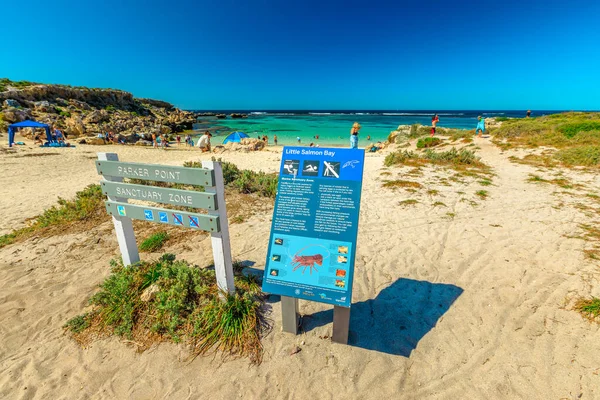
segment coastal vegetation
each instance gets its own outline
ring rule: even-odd
[[[0,248],[29,238],[35,235],[50,236],[66,232],[75,233],[97,225],[110,219],[105,209],[104,203],[106,196],[102,194],[100,185],[94,184],[77,193],[74,199],[70,200],[59,198],[58,204],[45,211],[26,226],[0,236]],[[278,178],[276,174],[270,174],[248,170],[239,169],[235,164],[218,159],[222,165],[227,194],[226,195],[230,217],[233,222],[242,222],[256,210],[264,206],[264,202],[260,202],[256,196],[274,199],[276,194]],[[131,183],[183,189],[203,191],[203,187],[176,183],[154,182],[132,179]],[[147,249],[144,241],[140,247],[141,251],[158,251],[162,247],[153,247],[164,243],[170,238],[157,234],[148,238]],[[186,162],[183,166],[200,168],[202,163],[194,162]],[[177,209],[184,209],[194,212],[205,212],[202,210],[190,209],[186,207],[168,206]]]
[[[223,177],[225,185],[235,189],[240,193],[247,194],[255,193],[263,197],[275,198],[278,182],[278,175],[274,173],[270,174],[262,172],[258,172],[251,170],[241,170],[233,163],[213,158],[213,161],[221,162],[223,173]],[[201,168],[202,164],[198,162],[185,162],[184,167]]]
[[[220,352],[222,356],[247,357],[252,363],[261,364],[263,350],[260,338],[269,331],[270,327],[265,317],[264,295],[260,290],[259,282],[252,276],[243,276],[239,267],[234,268],[236,293],[232,295],[221,293],[216,284],[215,271],[209,268],[200,268],[183,261],[177,261],[173,254],[166,254],[156,261],[143,262],[127,267],[116,261],[111,261],[111,273],[100,286],[98,291],[88,300],[91,310],[66,322],[64,328],[74,340],[84,346],[95,340],[115,335],[137,346],[138,352],[164,341],[189,344],[190,357],[216,352]]]
[[[0,236],[0,248],[18,241],[29,238],[34,234],[49,234],[66,231],[67,229],[72,232],[83,230],[108,219],[104,204],[105,197],[101,191],[100,185],[90,185],[83,190],[78,192],[73,200],[66,200],[59,197],[58,205],[46,210],[29,225],[23,228],[17,229],[10,233]]]
[[[529,156],[519,162],[550,167],[560,164],[568,167],[579,166],[600,168],[600,113],[569,112],[533,118],[509,119],[505,121],[498,127],[490,129],[495,138],[495,142],[504,148],[517,147],[549,147],[553,150],[542,155]]]
[[[440,138],[436,137],[425,137],[419,139],[416,144],[416,147],[419,149],[434,147],[440,145],[442,142]]]
[[[164,245],[169,238],[169,234],[164,231],[160,231],[152,234],[141,242],[139,246],[139,250],[143,252],[154,252],[162,249]]]
[[[591,321],[597,320],[600,315],[600,298],[593,297],[590,299],[579,299],[575,305],[575,309],[580,312],[583,316]]]
[[[428,149],[422,152],[416,152],[408,150],[402,150],[390,153],[385,158],[384,162],[385,166],[400,165],[419,166],[429,164],[449,166],[457,168],[462,167],[469,167],[486,171],[489,167],[482,163],[472,150],[453,148],[449,150],[438,152]]]

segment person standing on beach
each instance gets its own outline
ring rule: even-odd
[[[480,137],[480,139],[485,131],[485,119],[480,116],[478,116],[478,123],[477,125],[475,135],[476,133],[476,136],[479,131],[478,137]]]
[[[273,141],[274,139],[274,145],[277,145],[278,140],[277,135],[274,135]]]
[[[158,147],[157,142],[157,138],[155,133],[153,133],[152,136],[153,148],[157,148]]]
[[[526,117],[526,118],[530,118],[531,114],[531,110],[527,110]]]
[[[181,138],[180,135],[177,135],[176,138],[177,146],[179,147],[181,142]]]
[[[429,136],[433,137],[436,132],[436,126],[439,121],[439,118],[437,114],[436,114],[432,117],[431,124],[432,122],[431,135]]]
[[[361,129],[361,125],[357,122],[355,122],[352,127],[350,133],[351,133],[350,138],[350,147],[354,149],[358,149],[358,138],[359,130]]]
[[[301,139],[298,135],[297,140],[298,144],[302,143],[301,142]]]

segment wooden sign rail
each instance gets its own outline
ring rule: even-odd
[[[123,162],[118,162],[118,155],[114,153],[98,153],[97,170],[102,177],[101,186],[103,193],[107,195],[106,207],[108,212],[112,217],[124,265],[131,265],[140,261],[139,253],[131,219],[172,225],[210,232],[218,287],[223,291],[231,294],[235,292],[229,234],[224,193],[223,173],[220,162],[202,161],[203,168],[194,168]],[[178,183],[203,186],[204,192],[159,187],[146,185],[123,183],[124,178],[136,179],[146,181]],[[208,210],[206,214],[128,203],[128,199],[132,199]]]

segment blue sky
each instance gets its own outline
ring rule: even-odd
[[[118,88],[132,92],[136,96],[165,100],[185,109],[428,109],[600,109],[600,31],[597,27],[600,0],[473,1],[423,0],[407,1],[234,1],[230,0],[210,1],[43,1],[33,0],[25,3],[13,1],[3,4],[4,45],[0,57],[0,77],[49,83]]]

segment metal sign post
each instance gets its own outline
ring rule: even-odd
[[[98,153],[97,170],[102,175],[101,186],[103,193],[107,195],[106,210],[112,217],[124,265],[136,264],[140,259],[131,219],[135,219],[183,227],[211,232],[212,248],[218,287],[225,293],[231,294],[235,293],[230,243],[225,200],[223,176],[220,162],[203,162],[203,168],[193,168],[119,162],[117,154],[111,153]],[[205,192],[190,191],[127,183],[123,183],[124,178],[152,181],[181,183],[204,186]],[[153,202],[209,210],[206,214],[128,203],[128,199],[144,200]]]

